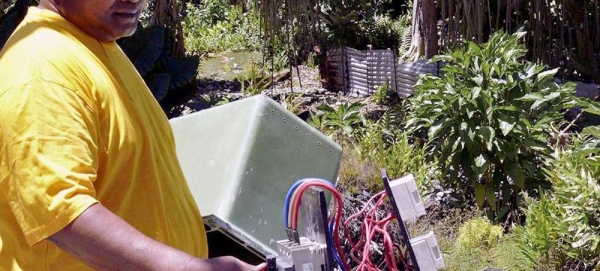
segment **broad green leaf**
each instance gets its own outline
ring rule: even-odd
[[[493,128],[489,126],[485,126],[481,128],[480,128],[479,132],[482,137],[483,140],[485,141],[486,147],[488,151],[492,151],[492,149],[495,137],[495,132]]]
[[[561,92],[553,92],[549,94],[544,96],[540,99],[535,101],[532,105],[531,108],[532,111],[535,110],[542,105],[547,102],[555,99],[559,97],[560,97]]]
[[[483,62],[482,65],[483,72],[484,74],[484,78],[488,78],[488,82],[489,81],[490,73],[490,64],[487,62]]]
[[[534,75],[537,67],[537,65],[533,64],[532,64],[526,72],[526,77],[528,78]]]
[[[471,94],[471,101],[472,101],[478,98],[481,92],[482,88],[480,87],[474,87]]]
[[[493,208],[495,208],[497,202],[495,192],[496,191],[492,188],[494,187],[487,186],[485,187],[486,191],[486,199],[489,205]]]
[[[464,141],[463,143],[460,136],[456,136],[452,138],[449,139],[454,139],[454,143],[453,141],[451,150],[452,152],[456,152],[459,146],[461,151],[464,147]]]
[[[498,64],[498,63],[500,60],[500,58],[498,58],[494,61],[493,68],[493,69],[497,76],[500,77],[503,75],[503,71],[502,70]]]
[[[507,106],[498,106],[493,109],[496,111],[508,111],[515,112],[519,110],[515,107],[516,106],[511,105]]]
[[[481,208],[483,207],[485,200],[485,187],[482,185],[478,183],[476,183],[475,186],[475,196],[477,205]]]
[[[498,120],[501,131],[503,135],[503,136],[507,136],[512,130],[515,126],[516,124],[516,120],[515,122],[514,118],[508,116],[500,115],[499,117],[498,115]]]
[[[484,81],[483,75],[479,74],[477,74],[477,75],[471,78],[471,80],[477,84],[478,86],[482,86],[483,84],[483,79]]]
[[[478,54],[481,52],[481,49],[478,44],[474,43],[476,42],[469,41],[468,47],[469,45],[469,50],[473,51],[473,53]]]
[[[517,100],[522,101],[537,101],[543,99],[543,96],[541,94],[535,93],[530,93],[528,94],[527,94],[522,97],[517,99]]]
[[[542,81],[546,79],[546,77],[548,77],[553,78],[556,73],[559,69],[560,68],[556,68],[554,69],[545,71],[538,74],[537,79],[538,81]]]
[[[590,135],[595,137],[596,138],[600,139],[600,126],[588,126],[583,129],[581,133],[581,136],[586,136]]]
[[[595,104],[588,104],[587,106],[583,107],[583,109],[585,112],[597,115],[600,115],[600,107]]]
[[[428,137],[431,139],[437,137],[437,136],[439,132],[442,128],[444,126],[445,120],[439,120],[437,121],[431,125],[430,130],[429,128]]]
[[[500,209],[497,214],[496,221],[500,221],[510,210],[510,206],[508,204]]]
[[[479,156],[475,158],[474,163],[475,161],[475,166],[479,168],[484,167],[482,166],[486,165],[487,161],[486,159],[483,155],[479,155]]]

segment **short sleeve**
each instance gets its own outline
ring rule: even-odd
[[[14,86],[4,92],[0,91],[0,142],[1,146],[0,167],[0,182],[7,182],[8,191],[0,191],[5,194],[10,207],[29,245],[33,245],[45,239],[66,226],[97,201],[93,184],[97,177],[98,166],[97,119],[92,109],[77,92],[60,85],[40,79],[35,79],[25,84]]]

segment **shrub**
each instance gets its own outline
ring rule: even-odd
[[[457,241],[461,249],[472,251],[483,249],[488,249],[497,244],[503,234],[503,227],[496,225],[492,225],[488,219],[484,217],[478,217],[466,222],[459,230],[459,235]]]
[[[323,6],[324,36],[325,44],[332,47],[344,45],[359,49],[366,49],[368,45],[372,45],[374,49],[383,48],[393,48],[402,47],[406,38],[410,39],[411,35],[405,36],[412,31],[410,15],[401,16],[396,19],[392,19],[390,15],[385,12],[385,4],[393,2],[388,0],[382,1],[331,1]]]
[[[229,6],[225,1],[218,0],[208,1],[202,6],[197,6],[189,2],[186,7],[186,16],[183,22],[183,30],[185,38],[185,45],[187,50],[197,54],[203,55],[209,53],[228,51],[249,51],[258,50],[261,45],[259,26],[259,18],[252,12],[248,12],[244,13],[242,6],[238,5]]]
[[[556,267],[561,267],[569,261],[575,259],[580,260],[589,265],[593,264],[600,252],[600,198],[600,132],[600,127],[587,127],[581,135],[572,135],[573,146],[565,150],[556,150],[545,166],[544,173],[552,184],[552,190],[542,194],[539,200],[526,199],[525,213],[527,217],[526,223],[522,230],[522,244],[523,252],[534,262],[545,262]]]
[[[340,181],[344,184],[346,189],[353,193],[365,189],[372,191],[380,191],[384,189],[380,173],[381,168],[386,168],[389,175],[393,178],[398,178],[409,174],[413,174],[418,185],[427,198],[433,185],[433,181],[439,179],[440,173],[435,161],[426,161],[426,149],[418,144],[413,144],[409,136],[400,129],[399,125],[403,119],[403,113],[401,106],[396,105],[386,111],[382,117],[376,121],[369,120],[363,117],[360,112],[362,105],[358,103],[344,103],[335,108],[327,106],[318,107],[324,112],[321,116],[313,115],[312,124],[326,133],[345,146],[345,157],[342,164],[340,175]]]
[[[310,124],[314,126],[330,136],[344,147],[344,146],[353,144],[356,140],[365,125],[366,121],[365,117],[361,113],[362,104],[358,102],[344,102],[334,107],[326,104],[325,103],[316,108],[321,111],[322,115],[315,114],[311,112]]]
[[[376,122],[369,122],[366,127],[362,136],[355,146],[356,152],[362,161],[371,161],[381,168],[386,168],[389,175],[393,178],[399,178],[409,174],[413,174],[421,192],[427,194],[431,189],[435,180],[439,179],[440,174],[436,161],[427,161],[426,156],[427,153],[425,148],[413,143],[407,134],[398,129],[391,129],[385,124],[388,118],[385,114],[381,119]],[[375,185],[370,185],[375,191],[379,191],[383,189],[383,184],[379,177]]]
[[[554,83],[553,76],[557,70],[544,71],[545,67],[520,60],[526,55],[526,49],[519,41],[522,33],[510,35],[496,31],[487,43],[480,45],[470,42],[463,48],[433,58],[432,61],[445,61],[441,77],[426,75],[420,79],[415,88],[415,95],[410,100],[410,112],[405,126],[414,134],[426,134],[431,146],[430,158],[439,158],[444,174],[448,176],[446,186],[455,187],[467,194],[473,191],[478,207],[490,210],[489,215],[496,219],[504,219],[510,210],[517,210],[520,191],[531,191],[547,184],[540,170],[542,157],[551,153],[551,148],[545,143],[553,134],[553,129],[564,119],[561,110],[573,106],[574,84],[560,85]]]

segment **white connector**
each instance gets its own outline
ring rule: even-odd
[[[322,270],[320,266],[325,266],[325,257],[327,248],[326,244],[322,244],[311,241],[309,238],[304,237],[300,237],[300,245],[294,241],[286,240],[277,241],[277,244],[279,252],[279,257],[286,262],[293,264],[295,271],[305,271]]]
[[[425,271],[432,271],[444,268],[445,264],[443,258],[433,231],[431,231],[424,235],[414,238],[410,240],[411,246],[413,250],[420,270]]]
[[[426,213],[423,203],[414,179],[414,176],[411,174],[390,182],[390,186],[392,194],[398,208],[403,221],[413,221]]]

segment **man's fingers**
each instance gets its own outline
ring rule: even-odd
[[[258,265],[255,268],[256,271],[267,271],[267,265],[266,263],[262,263]]]

